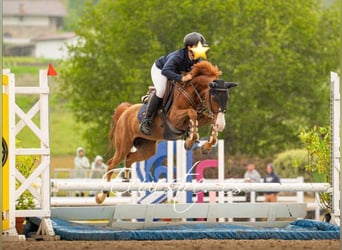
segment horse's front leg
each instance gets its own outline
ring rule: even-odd
[[[217,143],[218,132],[212,124],[210,135],[208,141],[204,143],[201,147],[201,153],[203,154],[207,154],[211,151],[212,147],[216,145]]]
[[[198,122],[199,121],[195,120],[196,121],[190,120],[189,132],[188,135],[185,140],[184,147],[187,150],[191,150],[195,143],[195,142],[199,140],[198,127]]]
[[[204,154],[208,154],[211,150],[214,145],[216,145],[218,136],[218,132],[222,132],[225,127],[225,117],[223,112],[219,112],[215,120],[215,123],[212,124],[211,130],[209,138],[207,142],[201,146],[201,152]]]
[[[195,110],[191,109],[187,109],[187,114],[189,118],[189,132],[187,138],[185,139],[184,148],[187,150],[191,150],[196,142],[199,140],[198,127],[197,114]]]
[[[171,111],[170,113],[169,120],[174,122],[173,123],[174,127],[175,127],[179,129],[185,129],[189,130],[187,137],[185,140],[184,147],[187,150],[191,150],[195,142],[199,140],[198,127],[197,114],[195,110],[191,109],[178,109],[175,111]]]

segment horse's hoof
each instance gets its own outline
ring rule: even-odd
[[[107,196],[107,194],[103,192],[101,192],[97,194],[95,199],[97,204],[102,204],[106,198]]]

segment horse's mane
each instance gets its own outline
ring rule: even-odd
[[[218,68],[215,64],[215,66],[210,63],[211,62],[206,61],[202,61],[200,62],[195,64],[191,72],[192,78],[193,78],[200,75],[212,76],[217,77],[221,75],[222,73]]]

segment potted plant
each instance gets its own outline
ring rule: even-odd
[[[321,127],[315,126],[309,131],[302,130],[299,136],[300,140],[304,143],[306,150],[308,154],[308,163],[305,167],[305,170],[310,173],[314,182],[326,182],[330,183],[331,156],[331,131],[330,127]],[[324,192],[319,194],[322,207],[326,210],[325,219],[330,221],[331,199],[331,194]]]
[[[36,156],[20,155],[21,156],[16,156],[16,167],[19,172],[26,178],[30,176],[34,169],[36,163],[38,159]],[[27,190],[26,189],[16,201],[16,210],[34,209],[35,205],[34,198],[32,194]],[[16,217],[16,227],[18,234],[22,234],[23,232],[23,224],[25,220],[25,218],[20,217]],[[21,185],[20,181],[16,179],[16,190]]]

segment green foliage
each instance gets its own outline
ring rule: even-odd
[[[113,109],[122,101],[138,102],[151,83],[150,76],[150,67],[159,56],[182,47],[182,39],[185,34],[192,31],[198,31],[205,35],[211,49],[208,53],[208,59],[221,68],[225,80],[239,82],[239,86],[231,91],[231,98],[228,109],[227,127],[221,135],[226,141],[226,148],[230,154],[240,154],[267,156],[292,148],[298,147],[299,141],[297,134],[302,130],[315,124],[327,125],[329,118],[329,71],[338,69],[338,59],[335,53],[339,47],[338,27],[340,23],[337,3],[322,10],[321,1],[316,0],[300,1],[295,0],[283,1],[260,0],[256,1],[233,0],[223,1],[210,0],[206,1],[194,0],[175,1],[149,0],[145,1],[103,0],[95,4],[89,3],[75,25],[77,33],[81,39],[78,45],[69,47],[71,58],[63,63],[63,69],[60,73],[64,82],[63,91],[71,102],[72,109],[79,121],[88,125],[85,133],[88,143],[87,147],[102,154],[106,151],[108,143],[106,137],[108,126]]]
[[[329,114],[329,70],[335,70],[338,66],[338,59],[330,56],[338,50],[339,39],[332,35],[335,31],[336,25],[329,26],[324,18],[332,20],[338,16],[338,12],[328,17],[323,15],[317,1],[249,1],[242,7],[238,8],[237,13],[241,15],[237,20],[237,24],[233,26],[229,36],[230,43],[223,43],[219,48],[222,59],[229,54],[229,64],[220,64],[233,80],[240,82],[239,93],[233,92],[229,111],[228,122],[231,126],[226,137],[229,150],[234,152],[247,151],[254,154],[267,155],[285,150],[285,149],[298,147],[297,133],[311,124],[320,124],[327,125]],[[327,35],[322,36],[322,32],[335,38],[331,40]],[[321,49],[326,47],[326,51]]]
[[[273,162],[275,170],[275,172],[281,176],[281,178],[295,178],[299,176],[304,176],[304,180],[306,181],[310,181],[310,176],[306,173],[305,172],[305,167],[308,163],[307,152],[303,149],[291,149],[293,150],[288,150],[278,154],[274,161]]]
[[[20,155],[16,157],[16,167],[22,175],[26,178],[30,176],[34,170],[35,164],[38,159],[36,156]],[[16,201],[16,209],[19,210],[27,209],[31,209],[35,207],[33,195],[27,190],[22,193],[22,194]],[[16,188],[18,188],[21,184],[17,179],[16,182]]]
[[[304,130],[300,133],[299,138],[304,144],[309,159],[308,163],[305,167],[306,171],[313,176],[314,181],[319,182],[330,182],[331,156],[331,131],[330,127],[321,127],[315,126],[309,131]],[[330,208],[330,203],[331,197],[329,193],[320,193],[320,200],[324,207]]]
[[[304,144],[308,157],[308,163],[305,167],[306,171],[310,173],[315,173],[322,174],[326,175],[325,182],[330,182],[331,155],[331,132],[330,127],[321,127],[315,126],[309,131],[304,130],[300,133],[299,138]]]

